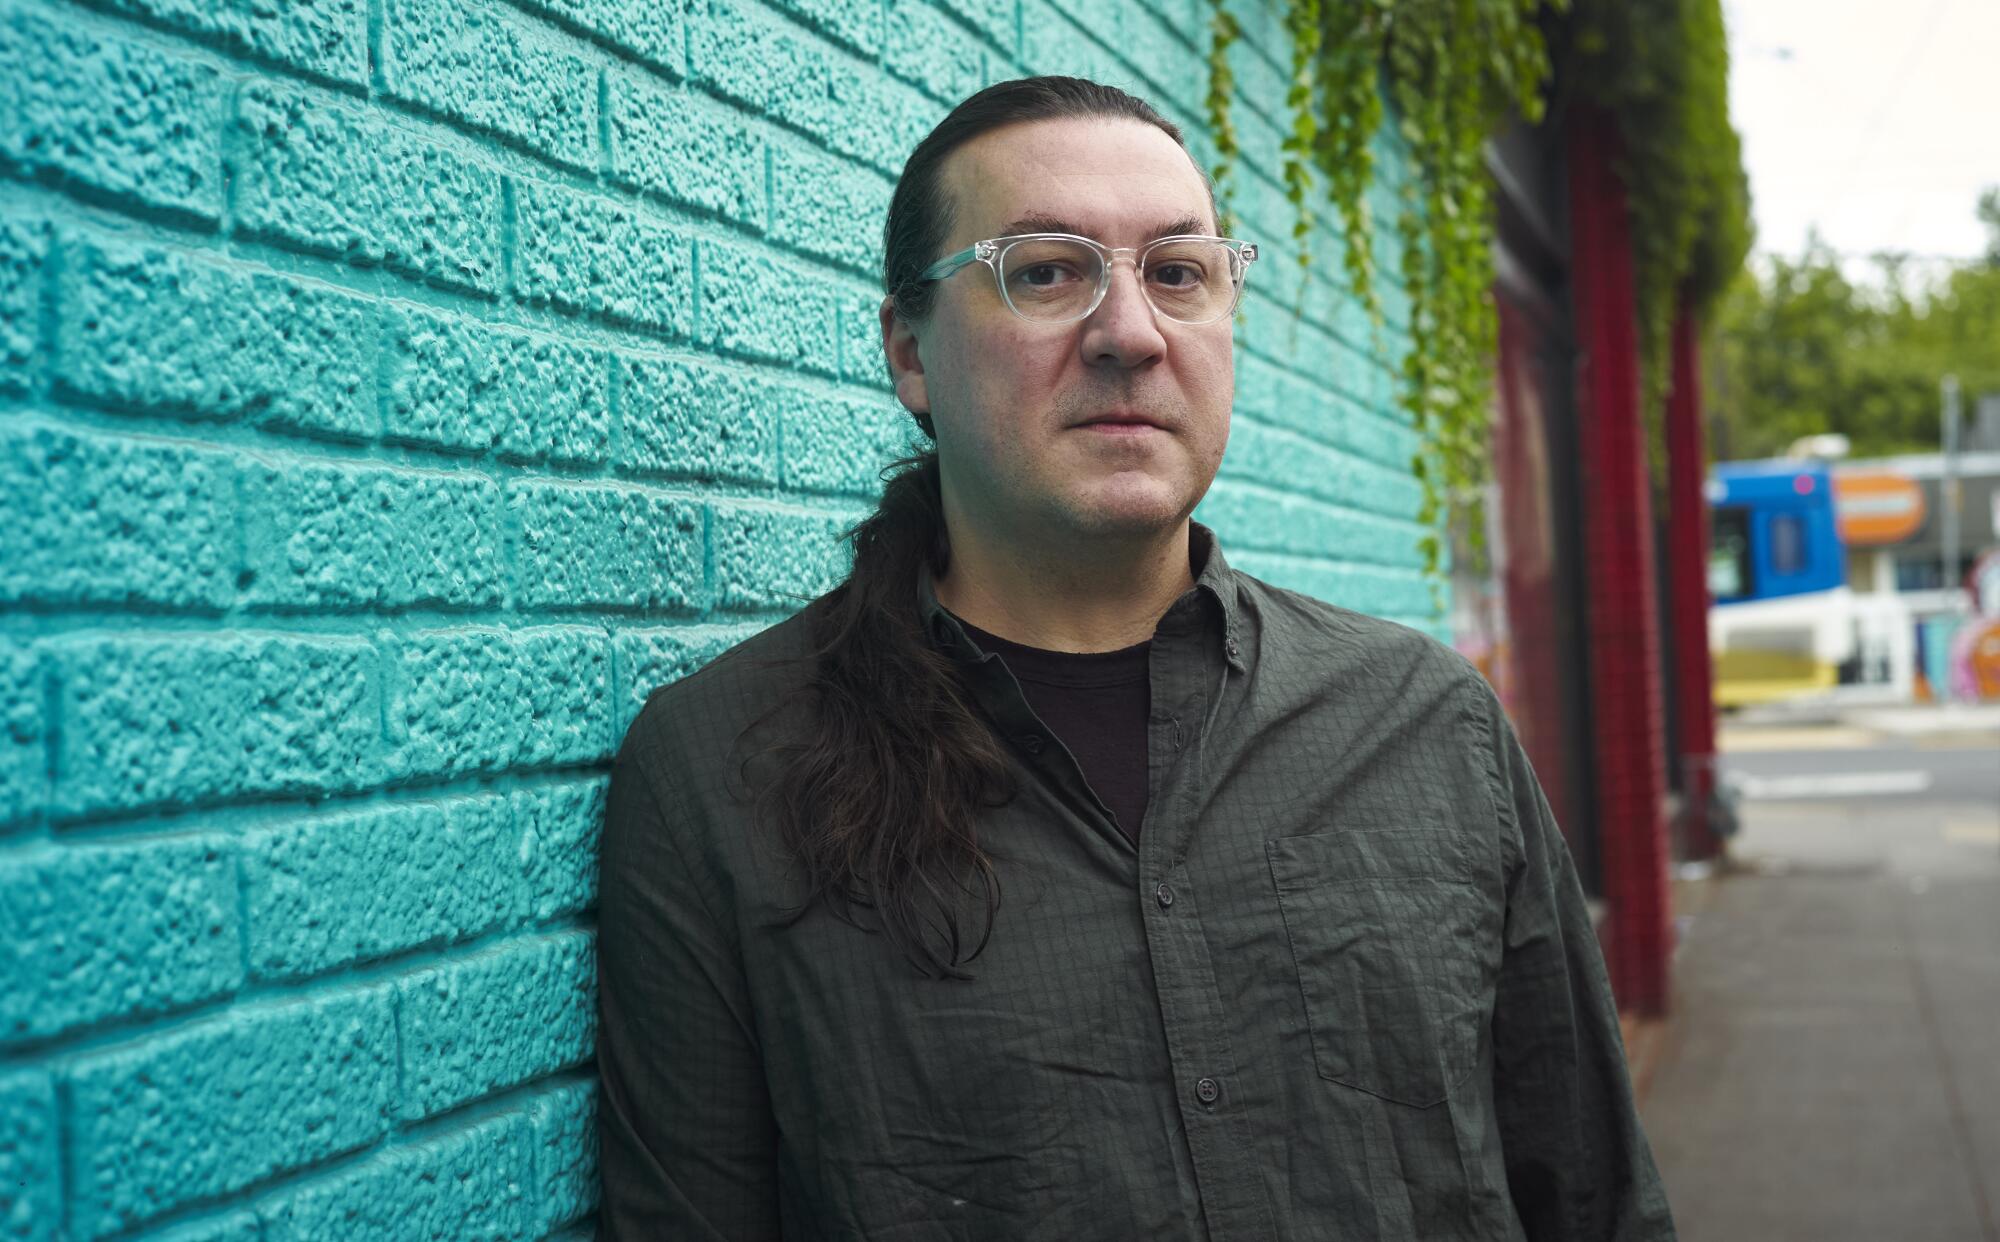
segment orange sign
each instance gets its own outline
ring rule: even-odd
[[[1877,546],[1898,543],[1911,537],[1922,527],[1926,514],[1925,496],[1915,482],[1901,475],[1885,473],[1836,474],[1834,478],[1835,508],[1842,538],[1850,546]]]

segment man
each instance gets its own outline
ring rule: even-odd
[[[1661,1239],[1673,1229],[1632,1102],[1604,968],[1566,849],[1509,725],[1470,665],[1425,636],[1271,587],[1228,568],[1212,534],[1188,521],[1224,452],[1233,387],[1232,314],[1254,248],[1218,237],[1210,189],[1169,124],[1132,96],[1072,78],[998,84],[962,104],[911,154],[885,228],[884,344],[897,396],[936,444],[896,469],[877,513],[856,529],[853,575],[828,596],[649,699],[616,760],[604,846],[600,927],[603,1225],[605,1237],[699,1239]]]

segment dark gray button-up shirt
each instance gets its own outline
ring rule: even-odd
[[[817,910],[788,927],[797,881],[749,811],[732,741],[799,683],[802,624],[783,622],[650,698],[616,758],[604,844],[600,925],[603,1229],[605,1237],[697,1239],[1542,1239],[1576,1242],[1673,1237],[1663,1190],[1634,1112],[1614,1007],[1576,873],[1527,761],[1488,687],[1465,660],[1424,635],[1272,587],[1228,568],[1209,531],[1194,528],[1197,584],[1162,617],[1150,650],[1149,805],[1137,845],[1119,830],[997,657],[981,651],[919,582],[929,632],[957,659],[1020,767],[1020,794],[978,825],[1003,884],[997,924],[968,981],[924,980],[880,939]]]

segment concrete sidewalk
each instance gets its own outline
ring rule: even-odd
[[[1635,1075],[1645,1081],[1643,1116],[1686,1242],[2000,1242],[2000,851],[1990,830],[1953,833],[1952,825],[2000,825],[2000,808],[1872,801],[1750,804],[1729,864],[1711,878],[1677,885],[1683,940],[1675,962],[1675,1011],[1634,1048]]]

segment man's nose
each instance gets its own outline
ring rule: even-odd
[[[1101,303],[1086,320],[1082,343],[1086,362],[1132,368],[1151,362],[1162,356],[1167,345],[1153,309],[1144,292],[1136,261],[1120,254],[1112,259],[1109,285]]]

